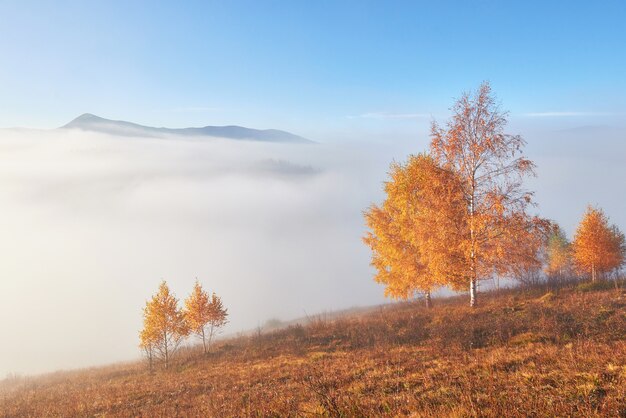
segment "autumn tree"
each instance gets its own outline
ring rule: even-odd
[[[375,280],[385,285],[385,294],[390,297],[406,299],[417,293],[424,294],[427,306],[431,307],[431,293],[435,288],[448,285],[455,286],[459,281],[459,273],[453,270],[459,263],[453,258],[463,256],[460,252],[454,250],[459,247],[453,244],[462,233],[464,209],[458,182],[454,174],[439,167],[431,157],[425,154],[410,157],[405,164],[392,163],[388,179],[385,183],[386,198],[381,206],[373,205],[365,212],[366,222],[370,230],[364,238],[364,242],[372,249],[372,265],[376,270]]]
[[[172,356],[189,332],[182,310],[178,306],[178,300],[171,292],[165,281],[162,281],[156,294],[147,302],[143,312],[143,328],[140,334],[140,347],[145,351],[149,358],[151,365],[153,356],[161,358],[164,362],[166,368],[168,367]]]
[[[210,319],[212,313],[210,299],[208,293],[202,289],[200,284],[196,279],[192,292],[185,301],[184,316],[190,331],[200,337],[202,341],[205,355],[207,352],[206,336],[205,329]]]
[[[464,256],[458,259],[469,286],[471,307],[477,303],[477,282],[496,274],[506,274],[512,265],[507,263],[505,251],[514,236],[531,224],[527,209],[531,202],[532,193],[523,189],[523,178],[533,174],[534,164],[523,156],[522,150],[525,142],[520,136],[505,133],[507,122],[507,113],[500,110],[489,85],[485,81],[476,92],[463,94],[452,108],[453,116],[443,128],[434,121],[431,132],[431,153],[440,166],[455,173],[460,180],[466,211],[466,234],[458,244]]]
[[[508,276],[527,286],[536,285],[542,278],[542,269],[545,256],[545,244],[553,228],[553,222],[536,217],[530,217],[523,214],[516,214],[506,218],[507,228],[498,238],[498,244],[494,247],[495,254],[493,262],[494,272],[497,277]]]
[[[199,282],[196,280],[192,292],[185,301],[185,306],[184,315],[190,330],[192,332],[201,338],[203,346],[203,350],[205,354],[207,353],[212,339],[219,328],[226,324],[227,310],[224,308],[220,298],[214,293],[210,297],[207,292],[203,290]]]
[[[612,265],[614,270],[616,279],[618,274],[620,270],[626,263],[626,237],[622,231],[615,225],[611,226],[613,238],[613,242],[612,246],[613,250],[611,254],[612,259],[609,264]]]
[[[626,258],[626,247],[624,243],[624,236],[617,226],[609,224],[608,218],[601,209],[589,206],[586,211],[576,231],[572,246],[575,265],[579,271],[591,275],[592,281],[596,281],[599,274],[606,273],[621,268]]]
[[[207,347],[210,348],[213,338],[220,332],[221,328],[227,324],[228,311],[224,306],[221,298],[214,293],[212,293],[210,302],[211,312],[207,326],[208,330],[208,334]]]
[[[140,339],[139,347],[142,351],[148,361],[149,368],[152,372],[154,360],[155,350],[157,339],[154,331],[155,330],[144,326],[144,329],[141,330],[139,335]],[[147,307],[150,302],[147,302],[144,312]]]
[[[546,241],[545,258],[545,267],[544,271],[549,278],[555,278],[562,280],[564,275],[568,274],[571,269],[572,263],[572,253],[571,244],[562,229],[556,224],[551,231]]]

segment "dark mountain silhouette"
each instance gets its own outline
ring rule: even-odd
[[[298,143],[313,143],[310,140],[288,132],[274,129],[260,130],[237,126],[213,126],[182,128],[149,127],[130,122],[105,119],[86,112],[59,129],[78,129],[123,136],[133,136],[156,137],[166,135],[195,136],[203,136],[216,137],[239,140],[247,140],[267,142]]]

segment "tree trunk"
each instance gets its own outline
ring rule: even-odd
[[[167,369],[169,364],[169,358],[167,332],[164,332],[164,355],[165,369]]]
[[[476,300],[477,294],[477,282],[475,278],[471,278],[470,281],[470,306],[472,307],[476,307],[477,303],[477,298]]]
[[[206,356],[207,352],[207,348],[205,336],[205,330],[203,325],[202,330],[202,338],[204,353]]]
[[[148,348],[145,348],[145,350],[148,360],[149,367],[149,371],[152,372],[153,370],[153,351],[152,346],[148,346]]]
[[[476,297],[477,297],[476,291],[477,271],[476,248],[476,234],[474,221],[475,209],[475,178],[472,177],[471,189],[470,206],[470,245],[471,243],[470,252],[470,307],[475,307],[477,303]]]
[[[429,291],[425,293],[425,299],[426,307],[430,309],[431,307],[432,309],[432,302],[431,295],[430,291]]]
[[[207,343],[207,352],[209,352],[210,351],[215,329],[214,325],[211,323],[210,322],[209,329]]]
[[[596,280],[596,271],[595,264],[592,264],[592,282],[595,282]]]

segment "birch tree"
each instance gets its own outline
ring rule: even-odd
[[[192,292],[185,301],[185,306],[184,315],[191,332],[200,337],[202,341],[204,354],[207,354],[212,340],[217,330],[221,327],[226,324],[227,310],[224,308],[220,298],[214,293],[210,296],[202,288],[199,282],[196,280]]]
[[[139,346],[142,351],[148,362],[149,370],[152,371],[153,369],[154,356],[155,346],[157,339],[153,332],[153,329],[145,328],[140,331],[140,341]]]
[[[152,365],[153,356],[162,359],[166,368],[168,368],[171,358],[189,332],[182,310],[178,306],[178,300],[171,292],[166,282],[162,281],[156,294],[147,302],[143,312],[143,322],[144,326],[140,334],[140,346],[146,353]]]
[[[385,285],[385,295],[395,298],[406,299],[416,294],[424,294],[427,306],[431,307],[431,293],[436,288],[449,285],[454,287],[458,284],[459,274],[454,268],[460,264],[454,259],[462,256],[456,243],[462,234],[464,209],[458,181],[451,172],[441,169],[430,156],[423,154],[411,156],[405,164],[393,163],[390,168],[389,177],[384,186],[386,197],[381,206],[373,205],[364,213],[369,230],[363,240],[372,250],[372,265],[376,270],[375,281]]]
[[[545,272],[548,277],[560,280],[571,271],[572,263],[572,250],[571,245],[562,229],[557,225],[555,225],[548,238],[546,244],[546,259]]]
[[[208,341],[207,348],[210,349],[210,346],[214,338],[228,322],[228,310],[224,306],[221,298],[214,293],[212,293],[210,303],[210,312],[208,324]]]
[[[606,273],[621,268],[626,260],[626,248],[624,236],[616,225],[610,225],[608,218],[601,209],[589,206],[586,211],[576,231],[572,245],[574,261],[578,270],[582,273],[590,274],[592,281],[595,282],[600,274]]]
[[[484,82],[477,91],[463,94],[452,107],[453,116],[443,127],[433,121],[431,132],[431,153],[442,167],[457,173],[461,183],[461,187],[467,211],[467,233],[460,245],[464,255],[464,269],[469,288],[471,306],[477,306],[477,284],[479,280],[488,278],[497,273],[506,273],[509,268],[502,257],[507,237],[512,237],[531,220],[526,210],[531,203],[532,193],[523,189],[523,178],[533,174],[534,164],[523,156],[524,141],[521,136],[506,134],[507,114],[500,109],[492,93],[489,83]]]

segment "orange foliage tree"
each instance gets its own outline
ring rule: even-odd
[[[591,274],[592,281],[596,281],[598,275],[619,269],[623,265],[626,258],[626,248],[624,236],[616,225],[610,225],[607,217],[601,209],[589,206],[586,211],[576,231],[573,243],[573,255],[575,264],[578,270],[584,273]]]
[[[208,324],[208,341],[209,349],[213,338],[220,332],[221,328],[227,324],[228,311],[224,306],[221,298],[212,292],[210,305],[211,307],[211,315]]]
[[[171,357],[184,339],[189,334],[189,330],[182,312],[178,305],[178,300],[171,292],[165,281],[162,281],[156,294],[147,302],[143,312],[143,328],[140,334],[140,346],[145,352],[152,367],[152,361],[154,356],[161,358],[164,362],[166,368],[168,367]]]
[[[148,360],[149,369],[152,370],[155,353],[156,340],[157,340],[156,336],[153,334],[155,330],[144,327],[140,332],[140,341],[139,346]]]
[[[460,273],[453,269],[460,264],[454,259],[463,256],[454,244],[463,233],[463,217],[465,212],[459,183],[453,173],[438,166],[430,156],[423,154],[411,156],[405,164],[392,163],[390,170],[390,180],[385,183],[386,198],[381,206],[373,205],[364,213],[369,230],[363,240],[372,250],[372,265],[376,270],[375,280],[385,285],[385,294],[390,297],[406,299],[417,293],[424,293],[427,305],[431,306],[431,292],[437,287],[449,285],[455,287],[459,282]]]
[[[546,244],[546,250],[545,255],[546,261],[544,270],[548,278],[554,278],[561,280],[570,272],[572,265],[572,252],[571,245],[562,229],[557,225],[554,226],[548,237]]]
[[[509,215],[505,220],[507,229],[497,238],[497,242],[494,246],[495,253],[493,262],[494,272],[497,278],[501,276],[508,276],[525,285],[536,285],[542,278],[542,268],[544,264],[546,242],[553,227],[552,222],[536,217],[530,217],[523,214]]]
[[[456,173],[460,181],[467,214],[465,215],[467,233],[458,244],[464,256],[457,259],[469,285],[471,306],[476,306],[477,282],[496,274],[514,273],[513,269],[517,264],[508,261],[507,252],[521,247],[514,245],[517,236],[532,237],[528,232],[533,231],[538,222],[526,214],[533,194],[522,188],[524,176],[533,174],[534,164],[523,156],[522,149],[526,142],[518,135],[509,135],[504,132],[507,122],[507,114],[499,109],[488,83],[483,83],[476,92],[463,94],[453,107],[453,116],[444,128],[433,122],[431,137],[431,153],[442,167]],[[524,249],[524,254],[516,254],[528,262],[538,255]]]
[[[190,330],[202,339],[203,349],[204,353],[207,354],[212,340],[216,332],[227,323],[227,311],[223,306],[221,299],[214,293],[209,297],[208,293],[202,289],[200,283],[196,280],[192,292],[185,301],[185,306],[184,315]]]

